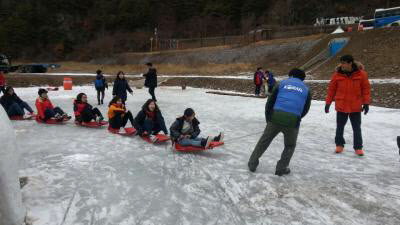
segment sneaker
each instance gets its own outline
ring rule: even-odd
[[[158,138],[154,135],[150,135],[149,137],[152,143],[154,143],[158,141]]]
[[[336,153],[342,153],[344,149],[344,147],[342,146],[336,146]]]
[[[291,172],[290,169],[291,168],[284,168],[286,169],[278,170],[276,171],[275,174],[276,175],[280,176],[289,174]]]
[[[355,152],[358,156],[363,156],[364,155],[364,151],[361,149],[356,149]]]
[[[33,115],[31,114],[25,114],[24,116],[23,114],[23,119],[28,119],[32,118]]]
[[[224,133],[222,132],[221,132],[220,133],[218,136],[214,137],[213,141],[220,142],[222,142],[224,137]]]

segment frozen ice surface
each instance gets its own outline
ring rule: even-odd
[[[84,225],[99,224],[103,225],[162,224],[173,225],[242,224],[333,224],[388,224],[400,225],[400,163],[395,139],[399,132],[399,121],[400,110],[372,107],[369,114],[363,117],[363,129],[365,157],[357,157],[352,150],[352,133],[350,124],[346,126],[345,135],[347,144],[343,154],[334,154],[335,113],[324,114],[324,102],[313,101],[309,115],[302,122],[296,150],[290,165],[292,174],[282,177],[273,176],[276,163],[283,149],[283,137],[279,135],[262,157],[256,173],[250,173],[247,168],[247,161],[265,126],[264,111],[266,99],[235,97],[206,94],[204,89],[189,88],[183,92],[180,88],[162,87],[155,90],[168,127],[188,107],[193,107],[201,124],[202,135],[217,135],[220,130],[225,131],[226,144],[219,148],[197,154],[182,154],[174,151],[169,144],[156,146],[147,143],[136,137],[125,137],[111,134],[104,129],[92,129],[75,126],[72,121],[65,125],[51,125],[39,124],[34,121],[13,121],[22,158],[20,175],[30,177],[30,182],[23,190],[23,198],[35,225],[65,224]],[[86,92],[91,103],[97,107],[94,87],[74,87],[73,91],[48,92],[54,105],[60,106],[72,115],[72,99],[80,92]],[[134,96],[128,95],[128,108],[135,115],[148,97],[147,89],[134,90]],[[16,88],[17,94],[32,105],[37,95],[37,88]],[[107,103],[98,108],[106,115]],[[107,90],[106,103],[110,100],[111,90]]]

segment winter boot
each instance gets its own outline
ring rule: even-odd
[[[103,104],[103,98],[101,101],[101,104]]]
[[[209,148],[212,141],[212,137],[210,136],[206,137],[208,138],[202,140],[201,142],[201,146],[205,148],[206,149],[208,149]]]
[[[344,147],[342,146],[336,146],[336,153],[342,153],[344,149]]]
[[[279,170],[278,169],[275,173],[275,175],[276,175],[280,176],[289,174],[291,172],[290,169],[291,168],[287,168]]]
[[[364,155],[364,151],[361,149],[356,149],[355,152],[358,156],[363,156]]]
[[[221,132],[220,133],[218,136],[214,137],[213,141],[219,142],[223,142],[224,134],[225,133]]]
[[[63,116],[57,113],[56,113],[54,117],[56,120],[57,121],[63,121],[64,117],[63,119]]]
[[[73,117],[66,115],[68,114],[64,114],[63,117],[64,119],[69,120]]]

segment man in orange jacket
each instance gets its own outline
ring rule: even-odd
[[[365,116],[368,112],[371,99],[370,94],[370,85],[366,71],[355,63],[353,57],[350,55],[345,55],[340,58],[340,65],[335,73],[334,73],[329,85],[326,101],[325,112],[329,114],[329,109],[332,101],[335,101],[335,106],[337,113],[337,126],[335,139],[336,147],[336,153],[343,153],[345,141],[343,135],[345,126],[349,117],[353,130],[353,146],[356,154],[360,156],[364,155],[363,146],[361,127],[361,113],[363,110]]]

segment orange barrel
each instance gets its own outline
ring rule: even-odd
[[[64,90],[72,90],[73,83],[72,82],[72,78],[66,77],[65,77],[63,82],[64,88]]]
[[[348,29],[348,32],[352,32],[352,27],[348,27],[347,31]]]

